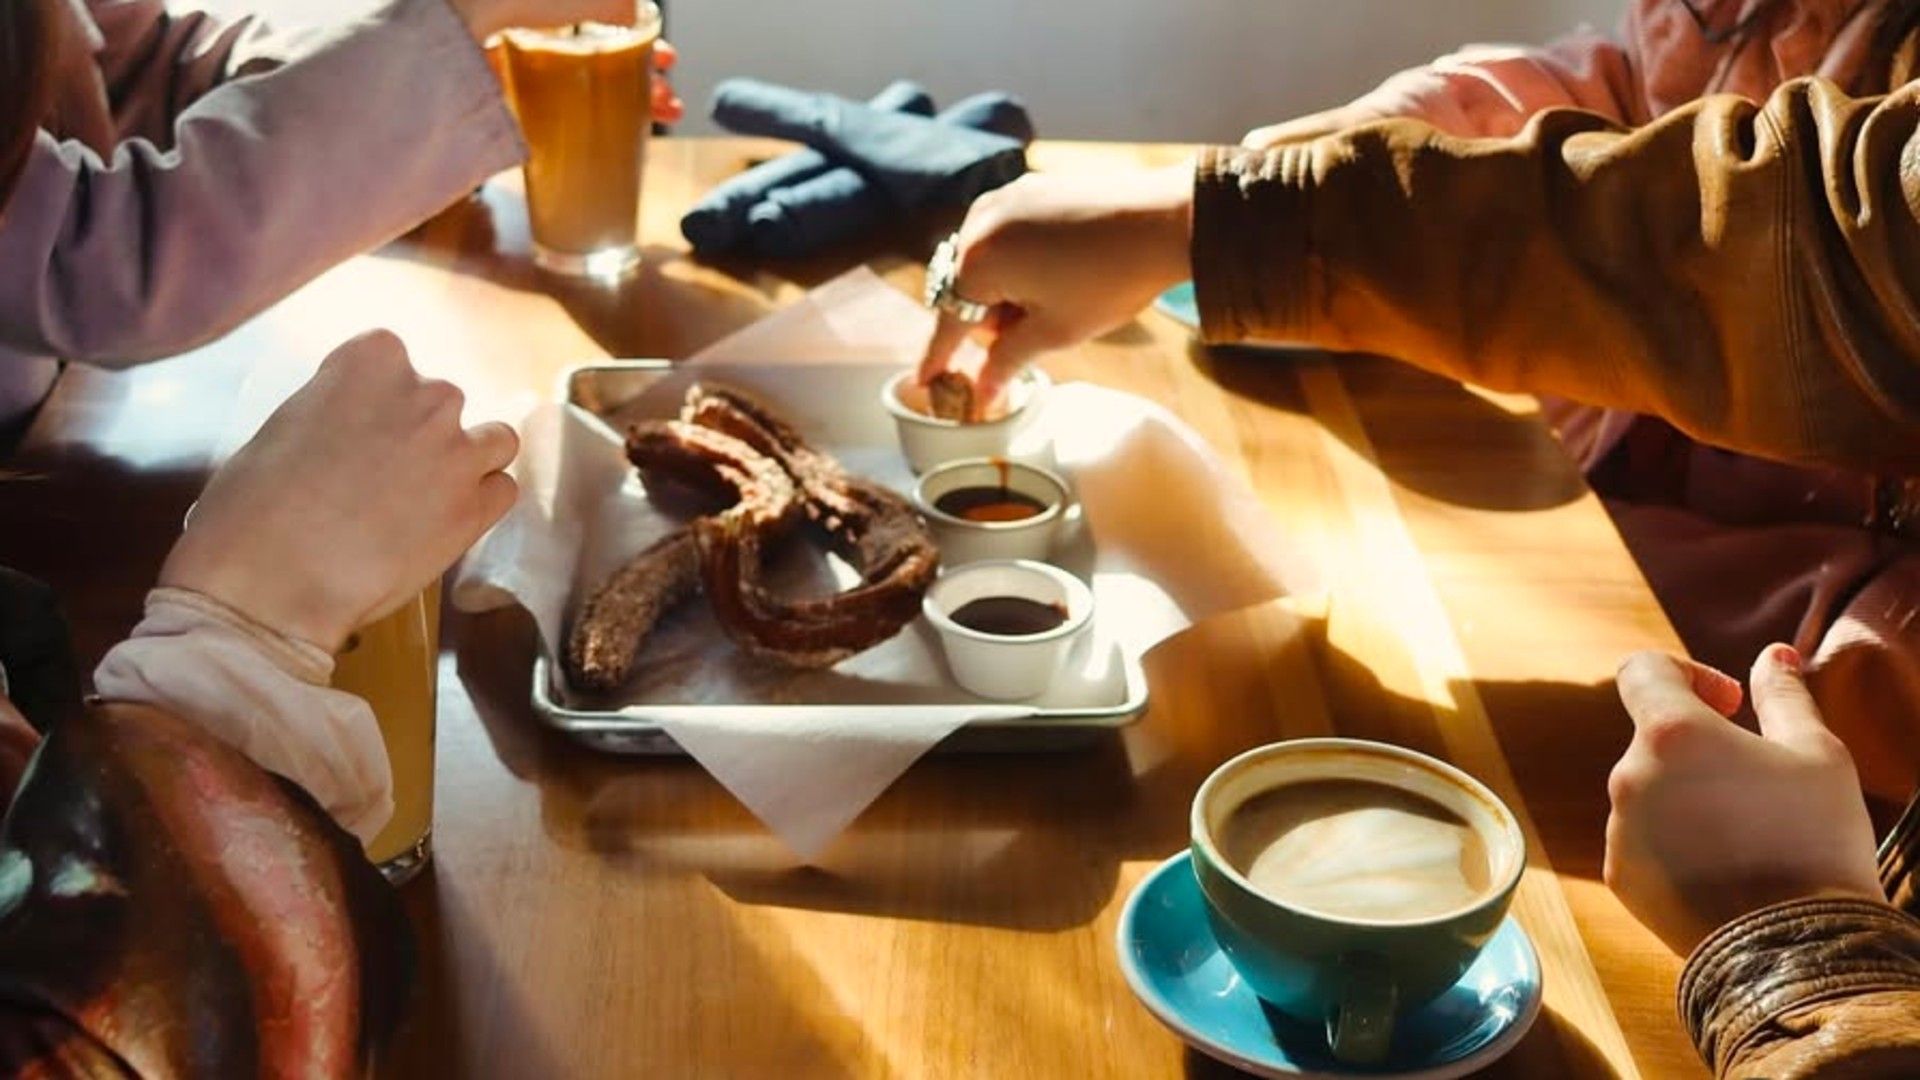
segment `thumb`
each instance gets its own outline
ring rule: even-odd
[[[1761,732],[1769,740],[1786,744],[1804,744],[1810,737],[1827,738],[1827,729],[1818,707],[1801,674],[1801,658],[1796,650],[1784,644],[1776,644],[1764,649],[1756,659],[1749,677],[1752,699]]]
[[[1711,726],[1723,722],[1725,714],[1733,709],[1722,708],[1726,694],[1709,676],[1719,674],[1706,667],[1658,652],[1648,651],[1634,654],[1623,660],[1616,678],[1616,686],[1621,700],[1636,728],[1673,724],[1677,721],[1696,722]],[[1738,685],[1732,689],[1732,707],[1738,707]],[[1721,680],[1732,682],[1722,674]]]

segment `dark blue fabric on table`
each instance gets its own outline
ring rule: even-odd
[[[896,209],[886,194],[856,168],[842,167],[772,190],[747,215],[748,247],[759,255],[776,258],[794,258],[850,240],[881,226]],[[1032,140],[1033,128],[1023,105],[1004,93],[984,93],[964,100],[937,115],[940,123],[983,131],[1018,140],[1023,146]]]
[[[803,92],[750,80],[733,78],[716,89],[712,116],[724,127],[743,134],[765,135],[799,141],[837,167],[795,174],[769,188],[747,212],[745,235],[737,228],[726,231],[727,244],[704,242],[683,220],[683,231],[703,255],[731,251],[771,257],[797,257],[861,235],[896,214],[935,205],[961,205],[1025,172],[1024,146],[1034,137],[1030,118],[1018,100],[1003,93],[980,94],[959,103],[934,118],[884,111],[826,94]],[[759,167],[785,166],[789,157]]]
[[[716,89],[713,111],[714,120],[735,133],[781,138],[803,143],[831,159],[858,169],[889,195],[895,205],[908,210],[936,203],[965,203],[980,192],[1005,183],[1025,171],[1024,147],[1018,140],[926,119],[877,110],[831,94],[799,91],[750,80],[729,79]]]
[[[776,189],[809,181],[828,173],[845,169],[810,147],[763,163],[720,183],[703,197],[681,220],[682,232],[697,251],[723,251],[734,247],[744,240],[749,211]],[[868,102],[870,108],[931,117],[935,103],[925,88],[909,80],[898,80],[880,91]]]

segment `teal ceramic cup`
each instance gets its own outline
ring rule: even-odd
[[[1396,1018],[1433,1000],[1463,975],[1501,924],[1525,867],[1525,840],[1512,811],[1478,780],[1441,761],[1394,745],[1347,739],[1303,739],[1255,748],[1223,764],[1202,784],[1191,807],[1191,845],[1194,868],[1215,937],[1246,984],[1274,1008],[1303,1023],[1324,1027],[1335,1058],[1358,1065],[1376,1064],[1388,1056]],[[1484,842],[1488,861],[1488,888],[1459,907],[1431,917],[1401,921],[1361,919],[1290,905],[1261,892],[1224,857],[1218,838],[1224,823],[1249,799],[1287,784],[1333,780],[1365,781],[1394,787],[1434,802],[1466,822]]]

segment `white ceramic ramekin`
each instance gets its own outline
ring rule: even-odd
[[[1007,412],[995,419],[975,424],[938,419],[930,414],[925,388],[918,384],[915,370],[905,371],[886,383],[881,394],[882,403],[895,421],[902,450],[912,470],[917,474],[949,461],[980,457],[1005,456],[1017,432],[1033,413],[1051,382],[1044,372],[1028,367],[1007,389]]]
[[[951,462],[931,469],[920,477],[912,492],[913,503],[930,525],[940,549],[943,566],[953,567],[989,559],[1048,560],[1071,495],[1065,480],[1048,470],[999,458],[974,458]],[[941,498],[957,490],[980,487],[995,488],[1003,487],[1041,502],[1047,509],[1028,518],[1001,522],[973,521],[941,511],[936,504]]]
[[[939,634],[952,674],[961,687],[978,696],[998,700],[1021,700],[1038,696],[1049,688],[1077,638],[1091,620],[1094,599],[1089,588],[1074,575],[1045,563],[1021,560],[998,560],[970,564],[945,572],[928,591],[923,601],[923,613]],[[1017,597],[1065,607],[1068,616],[1060,626],[1037,635],[998,636],[959,625],[951,614],[972,601],[993,597]]]

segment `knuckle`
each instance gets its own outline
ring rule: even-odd
[[[993,224],[1005,216],[1006,207],[1019,189],[1019,180],[1014,183],[991,190],[977,197],[971,205],[968,215],[969,220],[976,221],[983,226]]]
[[[1652,650],[1642,650],[1630,654],[1623,658],[1617,669],[1616,680],[1623,685],[1630,685],[1644,681],[1652,675],[1664,671],[1671,662],[1666,654]]]
[[[392,330],[384,328],[375,328],[360,335],[356,340],[390,354],[405,354],[404,342]]]
[[[327,356],[321,366],[323,370],[331,369],[351,380],[389,380],[410,370],[410,362],[404,345],[396,335],[386,330],[374,330],[360,334],[344,343]]]
[[[388,366],[397,366],[406,362],[407,354],[404,344],[393,332],[383,329],[376,329],[361,334],[349,343],[354,352],[367,362]]]
[[[456,416],[465,407],[465,393],[456,385],[447,380],[424,380],[418,389],[417,393],[424,406],[435,414],[451,413]]]
[[[498,520],[508,512],[518,499],[519,485],[511,476],[503,472],[493,472],[482,477],[472,508],[476,517],[488,524]]]
[[[1851,773],[1856,770],[1856,762],[1851,750],[1841,738],[1830,731],[1822,729],[1807,734],[1804,738],[1805,749],[1818,764],[1830,770]]]
[[[518,455],[520,443],[518,434],[510,425],[490,423],[469,431],[469,440],[484,456],[489,462],[508,463]]]
[[[1660,708],[1644,718],[1635,740],[1656,760],[1669,760],[1687,755],[1698,747],[1703,733],[1702,726],[1683,712]]]
[[[489,488],[496,500],[503,504],[510,504],[517,498],[519,491],[519,486],[516,480],[509,474],[503,472],[489,473]]]
[[[1018,182],[986,193],[976,199],[970,208],[960,230],[960,238],[963,264],[967,253],[984,246],[992,245],[1016,220],[1014,208],[1018,192]]]
[[[1002,242],[1002,227],[997,220],[975,224],[975,219],[970,216],[968,227],[961,236],[959,255],[956,270],[961,275],[978,271],[982,262],[989,262],[996,258]]]
[[[1630,761],[1622,761],[1613,768],[1609,774],[1606,787],[1610,802],[1616,808],[1633,804],[1645,790],[1649,780],[1645,771]]]

